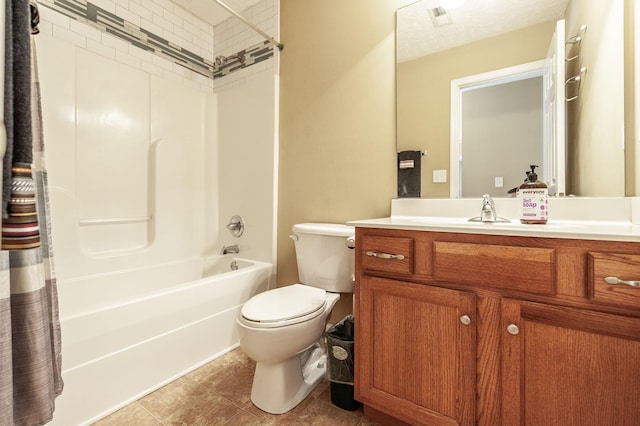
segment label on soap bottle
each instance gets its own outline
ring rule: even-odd
[[[520,200],[520,220],[524,222],[546,222],[548,219],[548,188],[520,188],[518,192],[518,197]]]

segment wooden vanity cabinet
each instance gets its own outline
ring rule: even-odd
[[[355,345],[355,397],[365,405],[365,414],[383,424],[453,425],[640,425],[640,289],[603,283],[604,276],[616,275],[625,280],[640,278],[640,243],[462,234],[364,228],[356,228]]]
[[[397,281],[391,279],[363,276],[360,282],[358,303],[369,308],[358,310],[357,348],[358,372],[362,373],[358,379],[359,396],[364,401],[375,401],[374,405],[381,409],[391,408],[390,413],[406,420],[414,420],[420,424],[473,424],[475,416],[475,353],[476,339],[475,326],[459,326],[461,320],[470,323],[475,313],[475,296],[470,293]],[[433,366],[438,366],[436,375]]]
[[[504,299],[502,303],[502,425],[640,425],[640,318],[636,318],[578,309]]]

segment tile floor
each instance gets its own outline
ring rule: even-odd
[[[362,413],[362,407],[354,411],[342,410],[331,403],[329,382],[325,380],[300,404],[289,412],[281,415],[272,415],[264,412],[253,406],[250,400],[250,393],[255,363],[251,360],[238,348],[201,367],[97,422],[95,426],[132,425],[139,426],[178,425],[292,425],[371,426],[376,424],[365,418]]]

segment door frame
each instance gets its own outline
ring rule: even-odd
[[[450,198],[461,198],[460,162],[461,148],[461,130],[462,120],[461,97],[463,91],[473,89],[493,86],[537,77],[542,77],[544,72],[545,60],[539,60],[526,63],[456,79],[451,81],[450,124]]]

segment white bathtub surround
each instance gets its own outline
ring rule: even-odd
[[[239,244],[242,257],[271,262],[273,258],[275,171],[275,116],[276,78],[266,73],[216,94],[206,94],[148,74],[43,35],[39,39],[42,69],[43,113],[51,154],[49,160],[53,198],[54,231],[64,235],[55,250],[62,252],[59,267],[62,279],[136,267],[153,262],[165,262],[219,252],[222,245]],[[245,217],[247,229],[240,239],[233,237],[224,227],[235,213]]]
[[[393,199],[391,205],[391,217],[385,218],[352,221],[348,223],[357,226],[366,226],[401,229],[428,230],[446,232],[457,232],[504,235],[536,236],[623,241],[640,241],[640,197],[567,197],[561,198],[551,197],[549,201],[550,218],[547,224],[535,225],[521,224],[518,219],[518,198],[494,198],[497,216],[509,219],[510,223],[494,223],[468,222],[469,218],[479,216],[482,205],[481,198],[449,199]]]
[[[74,280],[61,287],[60,300],[65,307],[75,305],[79,295],[75,292],[83,287],[82,297],[88,298],[85,309],[66,308],[72,315],[62,317],[65,391],[57,400],[54,424],[62,425],[91,423],[236,347],[238,338],[234,324],[242,304],[252,296],[269,288],[272,274],[272,265],[267,263],[237,260],[241,269],[230,271],[231,256],[220,256],[206,259],[193,259]],[[207,276],[203,274],[221,269],[227,271]],[[119,285],[115,288],[104,286],[105,281]],[[175,276],[185,276],[185,281],[174,281]]]
[[[208,217],[207,226],[215,225],[215,238],[211,237],[207,241],[216,241],[218,245],[211,248],[211,252],[219,253],[223,245],[239,245],[241,257],[266,261],[275,262],[276,245],[276,206],[278,158],[277,111],[278,78],[268,73],[250,76],[241,84],[237,83],[216,91],[218,112],[217,117],[218,124],[217,128],[218,148],[215,154],[220,159],[217,166],[216,185],[212,187],[217,194],[216,204],[212,207],[219,216],[216,223],[213,215]],[[234,215],[241,215],[245,223],[245,230],[241,238],[236,238],[225,227]]]
[[[48,144],[53,228],[61,309],[64,393],[56,407],[53,425],[88,424],[238,345],[234,321],[241,303],[274,283],[275,232],[276,108],[277,79],[272,67],[228,85],[217,93],[184,77],[176,78],[175,68],[165,66],[164,60],[131,60],[138,55],[150,59],[144,52],[113,42],[108,34],[98,34],[49,13],[38,41],[42,85],[44,126]],[[222,245],[239,245],[241,257],[253,265],[212,279],[202,279],[205,259],[216,259]],[[224,226],[235,213],[245,217],[246,231],[240,238],[233,237]],[[227,269],[233,257],[227,255],[220,258]],[[60,31],[64,24],[80,32]],[[153,0],[144,0],[143,5],[160,5]],[[110,0],[103,0],[100,7],[106,7]]]
[[[39,38],[45,130],[50,146],[48,162],[51,183],[54,235],[61,235],[54,250],[63,254],[58,264],[60,280],[202,255],[205,238],[215,240],[216,235],[203,235],[206,196],[213,196],[205,191],[205,140],[207,103],[216,103],[215,95],[207,94],[167,81],[43,35]]]

